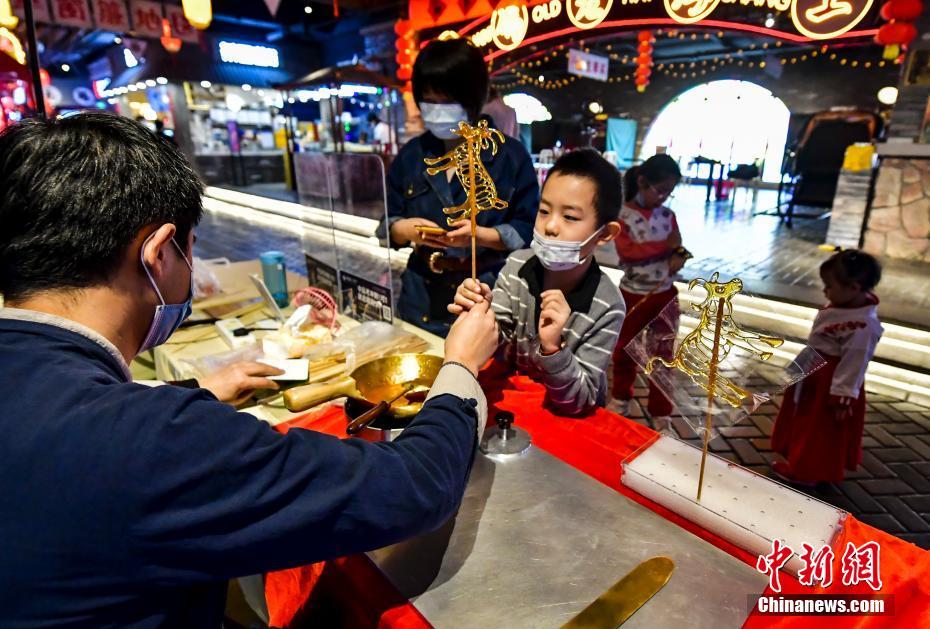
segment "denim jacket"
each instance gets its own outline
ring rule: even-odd
[[[498,196],[509,204],[505,210],[480,212],[477,221],[479,225],[497,229],[507,250],[499,252],[484,248],[478,248],[478,259],[484,261],[479,278],[492,286],[497,274],[511,251],[526,248],[532,239],[532,233],[539,202],[539,189],[532,161],[525,147],[516,139],[508,137],[494,156],[489,149],[482,154],[482,160],[496,185]],[[455,177],[449,182],[446,171],[427,176],[424,158],[439,157],[446,152],[443,142],[427,132],[409,141],[401,150],[388,172],[388,225],[400,219],[418,217],[426,218],[443,227],[447,226],[447,218],[442,208],[462,204],[467,195]],[[470,274],[453,272],[435,274],[429,268],[422,255],[415,253],[410,257],[402,282],[402,289],[397,311],[401,318],[444,337],[454,319],[445,311],[459,283]],[[466,249],[446,249],[444,256],[467,258],[471,252]]]

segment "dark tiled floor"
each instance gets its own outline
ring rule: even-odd
[[[676,190],[670,207],[675,210],[686,246],[695,256],[681,273],[685,278],[708,277],[715,270],[726,276],[738,276],[744,280],[747,292],[812,306],[820,306],[824,301],[818,267],[831,254],[817,248],[824,243],[829,219],[795,219],[794,229],[787,229],[776,216],[752,215],[753,210],[760,212],[776,206],[775,191],[760,190],[754,203],[750,193],[739,191],[734,201],[704,203],[704,187],[681,185]],[[914,290],[915,285],[927,286],[930,264],[883,258],[883,278],[877,292],[881,299],[880,314],[884,320],[930,328],[930,290]],[[616,252],[609,246],[598,251],[598,259],[612,265],[616,264]]]

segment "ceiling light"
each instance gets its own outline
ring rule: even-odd
[[[122,43],[122,39],[120,37],[116,36],[115,38],[114,36],[113,43],[116,44],[120,44]]]
[[[154,87],[157,85],[156,81],[152,79],[149,79],[145,81],[145,85],[148,87]]]
[[[169,81],[164,77],[157,77],[156,82],[158,84],[162,85],[166,85]]]
[[[543,74],[539,75],[538,80],[541,84],[545,79]]]
[[[310,14],[313,12],[313,8],[312,7],[308,5],[309,6],[305,6],[304,9],[305,14]]]
[[[242,86],[242,90],[247,91],[251,91],[252,87],[250,84],[243,84]]]
[[[885,105],[894,105],[898,96],[898,89],[892,86],[888,86],[880,89],[877,94],[878,101]]]
[[[201,87],[208,89],[212,86],[212,82],[205,80],[204,80],[200,82]]]
[[[772,14],[768,14],[766,18],[764,23],[766,28],[772,28],[775,24],[775,19],[773,15]]]
[[[61,66],[61,70],[66,73],[70,71],[71,68],[69,64],[62,64]]]

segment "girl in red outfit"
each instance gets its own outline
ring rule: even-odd
[[[878,298],[871,292],[880,280],[881,268],[876,258],[856,250],[846,250],[834,255],[821,266],[820,272],[828,305],[819,311],[813,323],[808,343],[826,360],[826,365],[786,391],[772,434],[772,449],[787,458],[787,462],[779,461],[772,466],[776,473],[787,481],[807,484],[843,481],[845,468],[853,472],[860,462],[865,410],[864,378],[866,369],[883,331],[877,315]]]
[[[621,231],[615,242],[623,275],[619,286],[627,307],[627,313],[614,354],[612,393],[621,403],[620,413],[626,413],[631,399],[638,367],[625,350],[626,345],[648,325],[655,338],[661,339],[657,353],[669,360],[673,359],[673,346],[678,326],[677,293],[671,279],[682,267],[689,254],[681,247],[682,239],[674,213],[663,205],[682,177],[677,164],[669,155],[656,154],[639,166],[629,169],[624,176],[625,203],[620,214]],[[647,411],[655,419],[667,419],[673,409],[671,403],[650,380]],[[675,304],[665,318],[655,319],[671,301]]]

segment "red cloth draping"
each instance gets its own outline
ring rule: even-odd
[[[556,416],[545,409],[543,387],[524,376],[507,374],[500,365],[492,365],[482,373],[482,382],[489,401],[489,416],[502,409],[515,413],[516,424],[531,433],[534,445],[559,458],[745,562],[754,566],[757,558],[619,484],[622,462],[645,448],[657,436],[654,431],[603,409],[582,420]],[[265,591],[273,626],[286,626],[318,591],[340,610],[341,624],[411,629],[430,626],[414,607],[397,593],[364,555],[327,562],[325,568],[308,567],[267,574]],[[895,617],[793,617],[749,616],[744,629],[828,627],[853,627],[860,629],[930,626],[930,553],[849,517],[833,547],[837,563],[833,574],[842,574],[838,564],[848,541],[858,545],[872,540],[881,543],[881,573],[884,586],[880,594],[895,594]],[[340,408],[331,408],[292,420],[278,429],[285,431],[295,426],[340,435],[344,434],[345,420]],[[829,594],[868,593],[868,586],[844,587],[838,577],[829,589],[802,587],[794,577],[781,575],[782,593]]]

